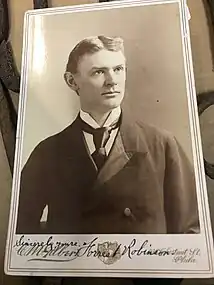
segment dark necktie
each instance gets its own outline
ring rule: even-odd
[[[105,148],[106,144],[108,141],[110,137],[112,130],[113,130],[119,127],[120,121],[120,119],[108,127],[104,127],[96,128],[96,129],[91,126],[84,121],[79,117],[81,123],[81,127],[83,131],[89,133],[93,135],[93,139],[95,147],[96,150],[92,153],[92,157],[98,169],[99,170],[100,170],[102,166],[103,166],[107,159],[107,156]]]

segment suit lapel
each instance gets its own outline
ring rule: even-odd
[[[122,119],[121,126],[107,160],[102,168],[99,173],[95,184],[95,188],[96,188],[110,179],[128,164],[132,157],[138,150],[139,138],[139,131],[137,130],[137,126],[135,122],[133,122],[131,118],[127,113],[122,113]],[[144,140],[141,144],[142,153],[146,153],[148,152],[146,144]],[[143,148],[142,147],[143,143]]]
[[[141,133],[140,139],[139,136],[139,130],[136,122],[129,116],[127,112],[123,112],[121,125],[113,145],[106,162],[99,172],[97,174],[97,169],[95,165],[93,160],[90,155],[86,144],[84,140],[84,136],[79,125],[78,117],[70,127],[73,129],[68,132],[68,137],[63,141],[67,144],[63,146],[66,151],[66,158],[64,155],[64,158],[67,162],[68,169],[76,169],[76,173],[84,173],[84,176],[87,176],[90,181],[95,181],[94,187],[95,189],[110,179],[126,166],[136,152],[138,151],[140,143],[140,152],[146,154],[148,151],[147,144]],[[70,176],[68,172],[68,181]]]
[[[125,151],[121,136],[119,131],[115,140],[115,141],[108,158],[106,162],[99,172],[96,183],[95,184],[95,188],[101,184],[108,180],[122,169],[127,163],[130,159],[132,155],[130,157]]]
[[[65,135],[62,146],[60,146],[61,152],[61,162],[64,166],[62,168],[64,172],[62,175],[66,180],[69,185],[71,174],[73,171],[73,179],[80,180],[79,182],[83,183],[83,181],[95,181],[97,174],[97,170],[91,157],[88,152],[88,149],[85,142],[83,134],[80,128],[78,118],[77,118],[68,129]],[[83,175],[85,179],[80,179]],[[73,181],[70,182],[73,183]]]

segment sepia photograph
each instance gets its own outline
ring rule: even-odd
[[[6,271],[10,274],[10,268],[25,275],[35,271],[42,266],[45,274],[51,269],[57,274],[79,275],[87,269],[89,274],[102,276],[88,258],[78,272],[72,271],[79,264],[77,258],[96,256],[106,264],[114,264],[116,270],[141,270],[136,275],[148,273],[148,268],[158,268],[176,274],[176,263],[178,272],[192,276],[198,270],[205,271],[200,274],[212,274],[212,239],[201,145],[188,30],[188,9],[184,0],[170,1],[142,1],[114,1],[110,3],[84,5],[27,12],[25,16],[25,28],[22,70],[22,96],[19,108],[19,116],[10,218],[8,233],[8,251],[5,263]],[[155,264],[140,265],[131,258],[128,249],[133,248],[133,255],[140,255],[144,247],[155,255],[165,256],[166,262],[161,262],[158,256],[154,256]],[[84,254],[80,255],[80,250],[64,252],[51,259],[65,240],[73,241],[67,246],[83,248],[88,247]],[[181,263],[176,255],[195,260]],[[63,271],[72,259],[74,266],[70,265],[71,273]],[[129,272],[121,273],[107,271],[114,276],[123,276]],[[95,252],[86,255],[86,251],[97,246]],[[125,265],[118,265],[124,255]],[[187,242],[193,247],[187,248]]]
[[[71,96],[77,96],[80,102],[80,109],[74,121],[62,131],[40,142],[32,152],[21,173],[20,192],[17,226],[17,233],[37,234],[42,232],[56,234],[87,234],[94,233],[105,234],[119,233],[123,234],[132,233],[152,234],[183,233],[200,233],[194,173],[194,169],[180,144],[175,136],[169,132],[134,120],[134,114],[128,114],[121,106],[126,90],[126,78],[128,71],[125,50],[125,43],[122,38],[103,35],[99,35],[83,39],[71,50],[65,69],[64,80],[70,89]],[[40,221],[45,206],[47,213],[47,218],[42,227]],[[185,135],[187,139],[189,135],[188,128]],[[137,45],[143,44],[139,41]]]

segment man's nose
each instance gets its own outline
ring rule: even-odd
[[[106,73],[105,80],[105,84],[108,85],[116,85],[117,83],[116,79],[116,75],[115,75],[114,71],[109,71],[107,72]]]

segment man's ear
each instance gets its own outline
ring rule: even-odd
[[[66,71],[64,75],[64,79],[69,87],[74,91],[77,92],[79,88],[78,89],[78,85],[77,85],[73,76],[71,72]]]

